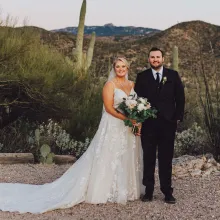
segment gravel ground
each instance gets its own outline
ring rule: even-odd
[[[174,179],[173,183],[175,190],[174,195],[177,199],[177,203],[174,205],[170,205],[163,202],[163,196],[159,190],[158,177],[154,195],[154,201],[150,203],[144,203],[139,200],[127,203],[127,205],[109,204],[94,205],[82,203],[72,208],[52,211],[44,214],[23,214],[4,212],[0,212],[0,220],[30,220],[67,220],[114,219],[123,220],[127,219],[148,220],[192,220],[194,219],[205,220],[209,219],[220,220],[220,177],[218,173],[205,178],[194,178]],[[35,165],[23,164],[21,165],[0,165],[0,182],[15,182],[35,184],[41,184],[53,181],[65,172],[70,165],[63,165],[59,166],[55,165],[43,165],[37,164]]]

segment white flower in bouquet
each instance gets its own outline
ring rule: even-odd
[[[150,109],[151,108],[151,104],[149,103],[147,103],[146,108],[146,109]]]
[[[138,99],[141,103],[146,104],[147,104],[147,99],[143,98],[140,98]]]
[[[127,99],[125,103],[128,108],[131,109],[133,109],[136,105],[137,107],[137,101],[136,100],[132,100],[131,98],[131,100]]]
[[[127,97],[127,100],[133,100],[134,99],[132,95],[131,95]]]
[[[137,95],[133,95],[126,98],[123,98],[123,100],[119,105],[116,111],[123,112],[124,115],[128,118],[124,120],[125,126],[133,127],[132,128],[132,133],[137,134],[139,128],[137,125],[133,125],[131,119],[136,120],[137,123],[143,123],[146,119],[151,118],[155,118],[157,117],[156,112],[157,114],[157,110],[155,108],[151,108],[151,105],[146,98],[142,97],[137,97]]]
[[[137,107],[137,108],[139,112],[143,110],[146,110],[146,106],[142,103],[140,103]]]

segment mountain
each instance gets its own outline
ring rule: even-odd
[[[165,66],[170,67],[172,60],[172,50],[173,46],[178,46],[179,50],[179,71],[184,80],[193,87],[192,77],[195,71],[200,71],[201,65],[199,61],[200,48],[202,54],[204,57],[205,69],[211,73],[213,69],[213,57],[212,52],[214,52],[216,59],[220,62],[220,26],[215,25],[201,21],[190,21],[188,22],[183,22],[175,25],[163,31],[160,31],[155,33],[142,36],[135,35],[123,36],[109,36],[97,37],[95,45],[93,62],[92,68],[94,72],[93,74],[100,77],[105,76],[107,73],[113,58],[120,55],[127,57],[131,63],[130,78],[134,80],[137,73],[141,71],[144,67],[148,66],[147,60],[148,52],[152,46],[156,46],[162,49],[165,53]],[[49,44],[49,45],[72,59],[72,51],[75,47],[76,39],[76,35],[66,32],[54,32],[38,29],[41,36],[42,43]],[[84,41],[84,51],[88,49],[90,35],[86,35]]]
[[[128,26],[115,26],[111,23],[103,26],[85,26],[85,30],[84,31],[85,35],[89,35],[90,34],[94,31],[94,33],[95,31],[97,36],[126,36],[135,35],[142,36],[147,35],[151,33],[155,33],[160,32],[160,30],[151,28],[138,27]],[[57,30],[52,30],[52,32],[66,32],[71,33],[76,35],[77,33],[77,27],[65,27],[67,28],[55,29]]]

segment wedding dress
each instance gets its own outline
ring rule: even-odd
[[[0,183],[0,210],[13,212],[16,211],[23,213],[27,212],[34,213],[43,213],[51,210],[68,208],[83,202],[95,204],[102,203],[113,202],[125,204],[128,201],[138,199],[144,191],[142,183],[142,152],[140,138],[133,135],[130,128],[126,127],[123,121],[114,117],[105,111],[104,111],[97,131],[90,145],[85,153],[59,178],[53,182],[42,185],[35,185],[15,183]],[[122,99],[128,96],[122,89],[114,88],[114,107],[118,106]],[[135,94],[134,88],[132,88],[130,94]]]

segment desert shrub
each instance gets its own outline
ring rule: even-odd
[[[194,123],[191,127],[181,132],[177,132],[176,134],[175,145],[175,156],[179,156],[187,154],[192,155],[196,155],[203,154],[208,151],[207,144],[207,135],[205,131],[196,123]]]
[[[30,152],[34,153],[32,149],[32,145],[31,140],[30,138],[33,132],[37,127],[37,123],[30,122],[21,118],[19,118],[19,119],[1,129],[0,132],[0,147],[0,152],[11,153],[15,152],[16,153],[22,153]]]
[[[220,161],[220,89],[219,72],[220,64],[218,59],[216,59],[217,55],[215,51],[212,46],[212,41],[209,42],[210,52],[206,55],[202,54],[202,50],[204,46],[201,42],[200,36],[198,36],[198,58],[200,62],[200,66],[199,70],[195,70],[196,81],[198,90],[198,97],[204,123],[207,133],[210,147],[210,151],[213,155],[216,160]],[[212,68],[208,69],[206,63],[210,63]]]
[[[59,117],[61,109],[66,110],[62,108],[62,98],[60,101],[60,94],[62,91],[67,92],[67,89],[72,86],[74,74],[71,66],[67,64],[63,55],[46,45],[42,45],[40,39],[40,34],[33,28],[24,27],[19,29],[11,27],[1,27],[0,38],[0,82],[1,86],[0,91],[0,110],[2,115],[5,116],[2,120],[2,127],[18,118],[19,116],[24,115],[30,119],[37,120],[50,115],[50,117]],[[7,117],[5,113],[5,105],[10,110]]]
[[[15,125],[16,123],[20,124],[20,117],[31,122],[38,124],[46,121],[51,118],[59,122],[68,133],[77,140],[83,141],[87,137],[92,137],[96,129],[100,119],[102,107],[101,90],[103,82],[96,78],[93,73],[94,69],[89,72],[82,71],[81,73],[75,71],[74,66],[65,56],[50,45],[46,44],[42,44],[41,37],[41,32],[39,29],[32,27],[15,28],[8,25],[2,25],[0,33],[0,126],[3,130],[0,133],[4,135],[4,129],[9,129],[12,134],[15,130],[19,133],[18,129]],[[26,151],[24,140],[20,140],[22,151]],[[10,146],[8,150],[12,148],[13,144],[8,143]],[[14,151],[19,151],[19,148],[14,147]],[[6,150],[6,142],[3,147]]]
[[[11,152],[21,153],[29,152],[33,153],[35,157],[35,161],[39,161],[40,157],[40,149],[42,145],[46,144],[50,146],[52,152],[56,154],[67,154],[76,156],[78,158],[85,152],[91,140],[87,138],[83,141],[77,141],[72,138],[70,134],[69,134],[56,122],[50,119],[45,123],[39,124],[28,121],[24,118],[20,118],[13,123],[3,128],[0,133],[0,137],[1,141],[0,146],[0,152],[10,153]]]
[[[71,154],[77,157],[77,158],[81,156],[86,150],[90,142],[90,138],[86,138],[84,142],[74,140],[59,124],[50,119],[47,123],[40,124],[38,128],[40,135],[40,139],[42,143],[46,143],[51,146],[53,152],[57,154]],[[35,140],[35,135],[31,137]]]

